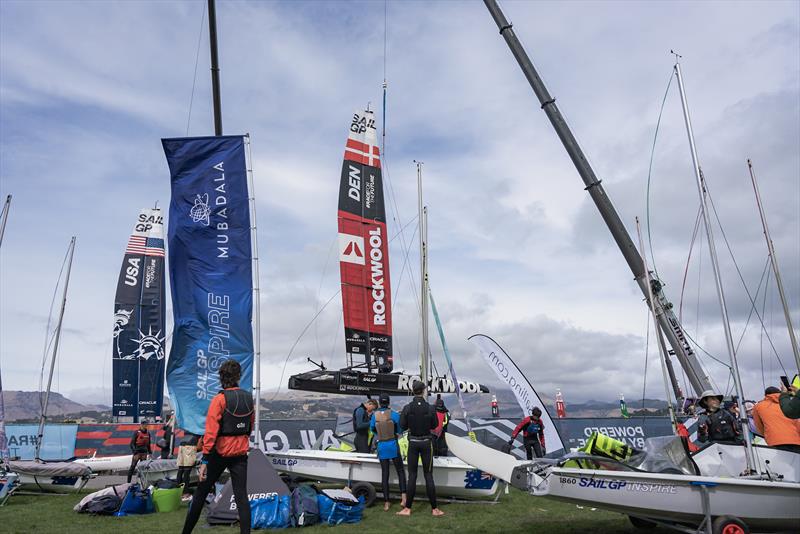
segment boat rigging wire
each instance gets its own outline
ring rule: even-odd
[[[280,391],[285,373],[286,367],[295,347],[296,347],[302,337],[311,325],[332,300],[341,293],[341,289],[333,294],[305,326],[293,344],[284,362],[280,378],[278,383],[278,387],[269,402],[274,401]]]
[[[652,171],[657,138],[661,120],[669,90],[674,76],[673,71],[671,70],[668,83],[663,97],[653,138],[650,157],[648,172],[646,194],[646,224],[647,228],[648,244],[652,261],[653,271],[658,278],[658,272],[652,245],[650,217],[650,191]]]
[[[200,49],[202,41],[202,37],[204,34],[204,30],[206,7],[206,3],[203,1],[203,9],[197,47],[194,71],[192,88],[189,105],[186,130],[186,136],[189,135],[191,116],[193,104],[193,100],[195,92],[197,79],[197,72],[199,61]]]

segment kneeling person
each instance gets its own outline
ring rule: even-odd
[[[382,488],[384,496],[384,511],[390,510],[389,494],[390,463],[394,465],[398,478],[398,484],[402,495],[401,506],[405,506],[406,498],[406,477],[398,442],[398,437],[402,431],[399,414],[389,407],[390,399],[388,395],[384,393],[379,396],[380,408],[371,414],[370,429],[377,439],[377,453],[381,467],[382,483]]]
[[[254,411],[252,394],[238,388],[241,372],[240,364],[234,360],[227,360],[221,366],[219,370],[221,384],[224,389],[213,398],[209,407],[203,440],[203,459],[199,471],[200,482],[192,500],[183,528],[183,534],[190,534],[198,520],[207,495],[226,468],[230,473],[231,483],[239,517],[240,534],[249,534],[251,525],[250,508],[247,492],[247,456],[249,448],[249,438],[254,422]]]

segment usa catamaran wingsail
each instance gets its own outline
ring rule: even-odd
[[[164,262],[165,258],[163,215],[159,208],[141,210],[128,241],[118,281],[115,300],[112,356],[113,364],[113,417],[138,422],[140,418],[153,418],[161,415],[163,400],[165,353],[163,345],[165,338],[164,312],[165,306]]]
[[[456,393],[456,386],[464,393],[488,393],[488,387],[468,381],[455,381],[446,377],[431,377],[424,364],[420,375],[394,371],[392,344],[392,319],[387,231],[380,156],[374,114],[371,110],[353,113],[345,149],[340,182],[338,214],[338,238],[347,366],[339,370],[329,370],[324,367],[289,377],[289,389],[353,395],[376,395],[383,392],[393,395],[410,395],[412,382],[427,375],[430,393]]]

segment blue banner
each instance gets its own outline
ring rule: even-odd
[[[41,455],[42,460],[65,460],[74,457],[76,437],[78,428],[78,424],[46,424],[42,440]],[[18,458],[22,460],[33,460],[35,456],[35,450],[37,441],[38,425],[32,424],[7,424],[6,428],[8,448],[11,458]]]
[[[244,139],[240,136],[162,139],[171,175],[172,194],[169,213],[168,239],[169,265],[174,321],[174,330],[167,371],[167,381],[171,399],[176,409],[177,426],[195,434],[204,434],[206,414],[211,399],[221,388],[217,371],[224,361],[235,358],[242,366],[241,389],[252,389],[253,344],[252,333],[252,265],[249,206]]]

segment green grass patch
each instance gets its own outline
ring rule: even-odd
[[[440,507],[447,515],[434,519],[430,514],[430,508],[426,501],[415,500],[412,517],[398,517],[393,513],[401,509],[396,501],[389,512],[384,512],[380,499],[366,511],[362,522],[356,525],[318,526],[303,529],[303,532],[320,532],[329,528],[341,533],[354,532],[361,534],[384,534],[402,529],[403,534],[447,532],[454,534],[473,533],[585,533],[632,533],[637,532],[623,515],[532,497],[513,488],[508,495],[502,494],[497,504],[479,504],[441,503]],[[0,510],[0,533],[73,534],[111,533],[115,534],[170,533],[180,533],[188,505],[183,503],[177,511],[140,516],[114,517],[91,516],[74,512],[72,508],[84,494],[60,496],[14,495]],[[208,529],[202,517],[194,531],[200,533],[238,533],[238,528],[220,527]]]

